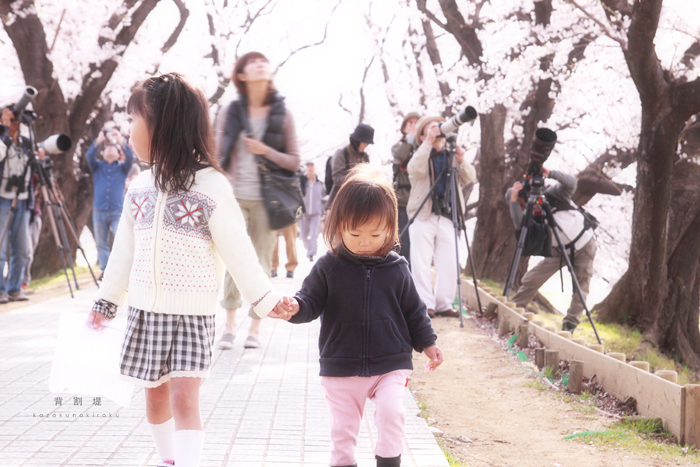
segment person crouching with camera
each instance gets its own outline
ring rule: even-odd
[[[455,296],[457,283],[457,268],[455,262],[455,236],[452,218],[452,205],[447,196],[447,177],[441,177],[431,194],[430,190],[442,171],[450,162],[456,169],[456,177],[459,184],[466,185],[476,180],[476,172],[473,166],[464,160],[465,150],[457,145],[452,161],[445,147],[446,143],[438,125],[445,120],[438,116],[424,116],[417,121],[415,127],[415,138],[419,146],[413,155],[407,166],[411,189],[406,209],[410,220],[415,214],[415,219],[409,228],[410,242],[411,272],[420,297],[426,305],[430,316],[459,316],[458,312],[453,310],[452,305]],[[434,288],[431,282],[431,261],[435,265],[437,276]],[[425,197],[429,196],[422,208],[418,210]]]
[[[577,186],[576,178],[563,172],[542,168],[542,175],[558,182],[545,190],[544,195],[552,209],[554,219],[558,227],[559,234],[574,267],[574,272],[578,280],[585,299],[588,294],[590,281],[593,273],[593,264],[597,248],[593,230],[585,221],[583,214],[575,208],[571,200]],[[513,299],[517,306],[524,308],[534,297],[542,285],[555,273],[565,266],[559,247],[553,241],[552,256],[546,257],[532,269],[525,274],[521,281],[521,285]],[[521,182],[517,181],[506,193],[506,199],[509,203],[511,216],[516,230],[520,230],[528,195],[524,190]],[[579,323],[584,307],[578,294],[574,291],[571,303],[562,324],[562,330],[573,332]]]
[[[11,109],[12,105],[2,109],[0,132],[0,231],[2,231],[9,219],[10,225],[0,247],[0,305],[9,301],[23,301],[28,300],[21,287],[29,257],[29,239],[28,234],[30,214],[35,202],[34,191],[31,185],[32,173],[31,163],[32,149],[30,141],[19,134],[20,123]],[[6,281],[2,272],[7,260],[7,247],[8,237],[11,250],[7,280]],[[17,199],[16,210],[10,219],[11,205]],[[44,149],[38,149],[37,156],[42,160],[45,155]]]

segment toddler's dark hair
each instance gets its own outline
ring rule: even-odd
[[[392,186],[380,171],[365,163],[356,165],[349,173],[337,194],[330,208],[324,227],[324,239],[334,253],[339,253],[338,249],[342,244],[342,232],[349,229],[353,229],[378,219],[388,228],[390,232],[385,243],[377,253],[379,257],[389,253],[395,246],[398,240],[398,212],[396,196]]]
[[[156,187],[163,191],[172,190],[177,192],[189,190],[194,182],[195,172],[201,168],[212,167],[221,171],[217,161],[213,155],[213,135],[210,123],[208,103],[202,92],[190,83],[180,73],[168,73],[157,77],[150,78],[136,85],[133,89],[127,105],[128,113],[138,115],[144,119],[150,133],[150,163],[153,167]]]

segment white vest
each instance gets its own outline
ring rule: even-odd
[[[558,232],[561,237],[563,243],[566,245],[578,237],[584,228],[584,216],[577,210],[563,210],[561,211],[556,211],[553,215],[555,221],[558,227]],[[581,250],[593,237],[593,229],[587,229],[576,242],[574,246],[575,250]]]

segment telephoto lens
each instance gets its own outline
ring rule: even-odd
[[[43,148],[47,153],[54,154],[59,154],[63,152],[67,151],[71,148],[72,144],[72,140],[68,135],[62,134],[56,134],[51,136],[42,142],[36,144],[38,148]]]
[[[546,128],[540,128],[536,130],[534,139],[531,148],[531,159],[532,161],[541,165],[547,160],[557,141],[557,137],[555,132]]]
[[[478,115],[476,110],[472,106],[467,106],[459,113],[455,115],[448,120],[444,122],[440,125],[440,130],[442,135],[446,135],[455,131],[460,126],[465,123],[475,120]]]

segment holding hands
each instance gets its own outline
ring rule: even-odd
[[[298,313],[300,308],[297,300],[292,297],[284,296],[268,316],[271,318],[280,319],[287,321],[292,317]]]

